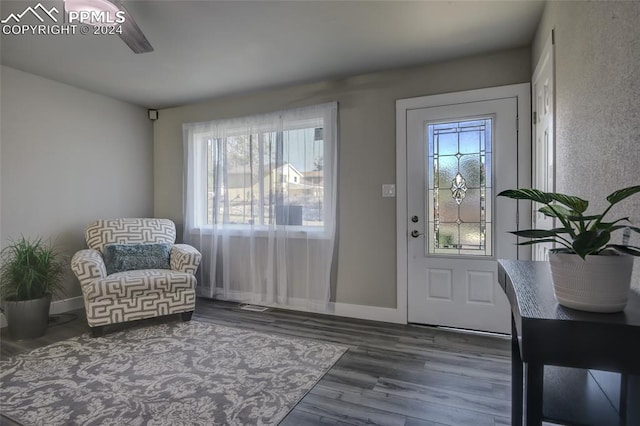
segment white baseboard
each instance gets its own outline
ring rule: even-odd
[[[336,302],[334,304],[334,315],[360,319],[402,324],[407,324],[407,319],[398,309],[374,306],[353,304]]]
[[[407,323],[406,319],[398,309],[374,306],[353,304],[336,302],[330,302],[325,310],[319,306],[300,306],[304,304],[296,300],[296,304],[289,305],[273,303],[265,306],[299,311],[319,313],[329,315],[384,322],[403,324]],[[76,297],[54,301],[51,303],[50,314],[58,314],[84,308],[83,296]],[[251,299],[248,294],[234,293],[228,300],[239,301],[249,303]],[[0,327],[7,327],[6,319],[4,315],[0,313]],[[221,296],[221,292],[218,292],[217,296]]]
[[[54,315],[71,311],[84,308],[84,301],[82,296],[79,296],[71,298],[58,300],[52,302],[50,308],[50,315]],[[0,328],[8,326],[5,318],[4,314],[0,314]]]
[[[82,296],[76,296],[76,297],[54,301],[51,303],[50,314],[58,314],[80,309],[84,309],[84,301]]]
[[[390,308],[366,305],[361,305],[337,302],[329,302],[328,304],[318,303],[312,303],[299,299],[289,299],[290,304],[268,303],[257,302],[252,300],[251,293],[239,292],[229,292],[225,298],[222,289],[216,289],[215,296],[221,300],[226,300],[284,309],[307,312],[319,313],[329,315],[384,322],[403,324],[407,324],[406,314],[395,308]],[[200,294],[207,296],[203,290]]]

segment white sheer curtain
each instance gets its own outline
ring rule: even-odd
[[[337,173],[337,102],[249,117],[183,125],[185,155],[184,240],[199,249],[203,255],[199,276],[200,293],[209,297],[263,305],[294,306],[316,311],[326,311],[330,297],[330,282],[336,227]]]

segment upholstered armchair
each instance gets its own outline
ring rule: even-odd
[[[107,325],[158,316],[181,313],[183,321],[189,321],[195,307],[196,272],[202,256],[195,248],[185,244],[175,244],[176,233],[174,223],[167,219],[141,218],[126,218],[124,219],[100,220],[88,225],[85,230],[85,237],[88,248],[77,252],[72,258],[71,267],[80,283],[85,305],[87,321],[94,337],[102,335]]]

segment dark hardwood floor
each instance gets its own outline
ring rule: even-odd
[[[280,425],[295,426],[324,424],[345,425],[395,425],[416,426],[439,425],[510,425],[510,338],[411,325],[399,325],[282,310],[255,312],[240,309],[238,304],[198,299],[194,320],[347,345],[349,350],[287,416]],[[35,340],[14,342],[7,337],[3,328],[0,339],[2,359],[89,331],[81,311],[54,317],[56,323],[51,324],[45,336]],[[113,327],[107,331],[131,327],[131,323]],[[161,321],[179,321],[178,315]]]

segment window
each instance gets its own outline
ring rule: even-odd
[[[186,211],[194,227],[233,226],[237,228],[257,228],[275,225],[295,226],[310,230],[324,230],[328,227],[333,227],[335,203],[335,168],[337,104],[333,103],[264,115],[184,125],[187,148],[186,180],[187,184]]]
[[[492,256],[491,228],[492,224],[491,198],[492,184],[491,172],[492,168],[492,118],[480,118],[462,121],[428,124],[427,129],[429,154],[428,155],[429,208],[428,247],[429,253]]]

